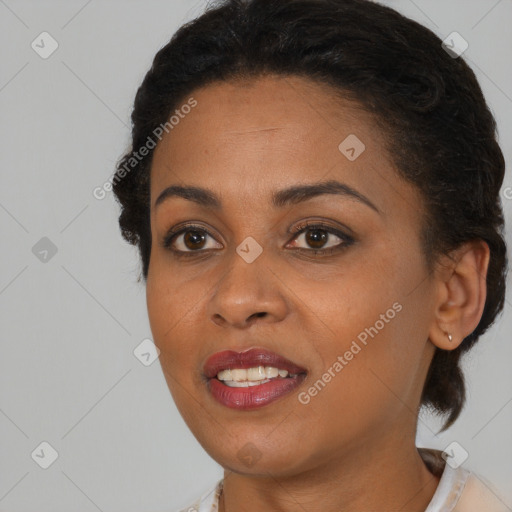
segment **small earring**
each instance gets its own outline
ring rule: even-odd
[[[452,342],[452,335],[449,333],[445,333],[447,336],[449,340],[449,342]]]

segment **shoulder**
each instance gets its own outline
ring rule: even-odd
[[[198,498],[195,502],[184,508],[177,512],[218,512],[219,497],[222,490],[223,480],[220,480],[210,489]]]
[[[467,477],[464,488],[454,509],[454,512],[480,512],[485,510],[487,512],[510,512],[510,508],[505,503],[498,489],[490,482],[476,473],[470,472]]]
[[[447,456],[438,450],[419,448],[418,450],[429,470],[440,479],[438,487],[430,503],[425,512],[511,512],[509,508],[494,485],[478,474],[458,465],[454,465],[454,461],[450,464]]]

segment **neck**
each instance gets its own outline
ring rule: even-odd
[[[372,510],[391,510],[413,512],[424,512],[430,502],[439,482],[439,478],[430,473],[417,450],[413,437],[404,439],[403,435],[392,444],[389,440],[373,444],[367,443],[351,453],[335,456],[324,464],[299,474],[287,475],[249,475],[225,471],[224,476],[223,491],[220,501],[219,512],[259,512],[263,510],[271,510],[277,512],[294,512],[299,509],[308,510],[321,510],[325,512],[358,512]]]

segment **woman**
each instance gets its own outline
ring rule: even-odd
[[[499,191],[504,177],[504,160],[495,136],[495,123],[472,71],[451,45],[444,45],[431,31],[384,6],[364,0],[224,0],[182,27],[157,55],[135,97],[131,150],[119,161],[113,187],[122,209],[119,221],[125,239],[139,247],[151,327],[169,389],[185,421],[205,450],[224,468],[224,479],[186,510],[209,511],[437,511],[508,510],[489,484],[459,465],[463,448],[455,444],[447,454],[414,446],[419,407],[424,406],[446,416],[445,430],[457,419],[466,397],[459,359],[489,327],[503,307],[507,264]]]

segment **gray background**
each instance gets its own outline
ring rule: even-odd
[[[151,338],[142,283],[136,283],[139,267],[136,250],[122,241],[117,224],[118,209],[110,192],[104,200],[94,199],[92,190],[107,181],[129,140],[129,117],[135,92],[158,49],[165,44],[180,25],[202,12],[206,1],[49,1],[0,0],[0,138],[1,142],[0,223],[3,259],[0,269],[0,510],[17,512],[170,511],[186,505],[223,475],[220,467],[208,457],[189,432],[173,404],[158,362],[146,367],[132,353],[144,338]],[[436,419],[424,414],[419,424],[418,444],[442,449],[455,440],[470,454],[465,464],[496,484],[512,509],[512,468],[512,390],[511,359],[512,296],[509,289],[504,314],[465,360],[470,402],[455,426],[445,433],[435,437]],[[510,173],[512,120],[511,0],[407,0],[384,2],[433,29],[442,39],[455,30],[470,43],[464,56],[475,71],[498,122],[501,144],[509,165],[502,195],[507,219],[507,241],[511,243],[512,182]],[[60,46],[48,59],[41,58],[30,45],[42,31],[48,31]],[[42,469],[30,455],[45,440],[58,451],[58,459],[47,469]],[[48,237],[58,250],[41,261],[31,250],[44,237]]]

